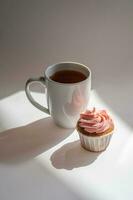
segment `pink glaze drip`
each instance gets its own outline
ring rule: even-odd
[[[101,133],[109,129],[110,128],[112,128],[113,130],[114,125],[112,120],[108,114],[107,114],[106,110],[96,110],[94,107],[93,110],[88,110],[84,113],[80,114],[79,125],[80,127],[84,128],[84,130],[90,133]]]

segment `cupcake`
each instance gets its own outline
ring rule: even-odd
[[[113,121],[106,111],[107,110],[98,110],[94,108],[92,109],[94,110],[86,110],[84,113],[80,114],[80,118],[77,123],[77,131],[78,131],[81,143],[82,146],[86,149],[90,151],[97,152],[104,151],[107,147],[109,143],[113,133],[114,128],[114,124]]]

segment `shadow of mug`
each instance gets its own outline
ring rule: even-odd
[[[95,153],[97,152],[90,152],[82,148],[80,144],[80,141],[78,140],[64,145],[59,149],[52,154],[51,158],[51,162],[54,167],[58,169],[62,169],[71,170],[74,168],[76,168],[86,166],[92,164],[97,158],[101,153],[102,152]]]
[[[73,129],[66,129],[58,127],[53,121],[51,117],[49,117],[37,121],[32,123],[25,126],[20,127],[12,129],[5,131],[0,134],[0,162],[4,162],[12,164],[18,162],[16,163],[23,161],[31,159],[37,156],[47,150],[56,145],[70,135],[73,131]]]

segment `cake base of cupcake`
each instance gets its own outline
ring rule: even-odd
[[[89,151],[94,152],[101,152],[105,150],[106,150],[106,149],[108,146],[110,142],[111,136],[112,138],[113,131],[107,134],[100,136],[89,136],[85,135],[79,131],[78,131],[80,139],[81,145],[83,148]]]

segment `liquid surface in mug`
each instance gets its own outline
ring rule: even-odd
[[[82,73],[78,71],[72,70],[60,70],[62,71],[58,71],[53,74],[50,78],[54,81],[61,83],[75,83],[80,82],[86,79],[87,77]]]

